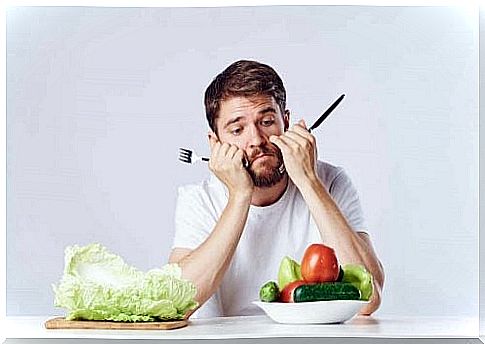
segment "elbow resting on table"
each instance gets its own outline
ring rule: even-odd
[[[373,286],[373,293],[370,300],[370,303],[363,307],[359,313],[359,315],[364,315],[369,316],[376,311],[379,307],[381,303],[381,299],[383,286],[384,282],[384,272],[382,266],[379,261],[380,270],[376,277],[374,275]]]

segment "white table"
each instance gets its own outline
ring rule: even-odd
[[[2,324],[2,337],[9,338],[30,338],[43,339],[47,338],[114,339],[219,339],[246,338],[293,337],[327,337],[422,338],[477,338],[479,331],[479,318],[437,317],[406,317],[400,316],[356,317],[343,324],[321,325],[299,325],[277,324],[263,314],[262,316],[249,316],[203,319],[192,319],[187,327],[178,329],[161,331],[145,330],[50,330],[44,329],[44,322],[52,317],[47,316],[31,317],[7,317]]]

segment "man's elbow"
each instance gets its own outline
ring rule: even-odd
[[[381,268],[381,270],[378,276],[374,280],[374,290],[369,303],[364,307],[363,307],[359,313],[359,315],[362,315],[369,316],[377,310],[381,304],[382,298],[382,292],[384,281],[384,272]],[[382,269],[382,264],[381,267]]]
[[[369,316],[376,311],[379,307],[381,303],[381,297],[380,292],[375,292],[371,298],[370,302],[364,307],[360,310],[359,315]]]

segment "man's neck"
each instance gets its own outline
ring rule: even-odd
[[[278,183],[271,187],[255,187],[251,201],[251,205],[258,206],[267,206],[272,204],[279,200],[284,193],[287,187],[289,177],[286,173],[285,176]]]

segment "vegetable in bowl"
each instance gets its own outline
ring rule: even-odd
[[[278,272],[278,287],[282,290],[290,283],[302,279],[301,268],[299,264],[289,256],[285,256],[282,260]]]
[[[267,282],[260,290],[260,301],[267,302],[296,303],[322,301],[351,300],[369,301],[373,292],[373,277],[362,265],[354,264],[339,265],[335,252],[332,248],[321,244],[312,244],[305,249],[301,264],[286,255],[282,260],[278,272],[278,285],[274,282]],[[274,290],[279,288],[279,295],[277,299]]]
[[[278,285],[273,281],[269,281],[262,286],[259,293],[260,299],[261,301],[266,302],[273,302],[278,300],[280,296],[280,293]]]

